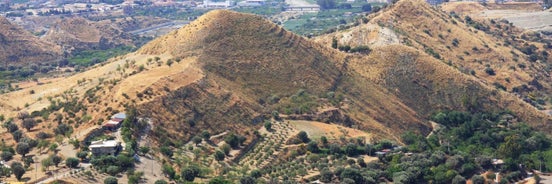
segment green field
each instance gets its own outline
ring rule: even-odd
[[[104,50],[89,50],[77,52],[74,56],[68,59],[70,64],[78,65],[83,66],[88,66],[101,62],[103,62],[110,58],[117,56],[126,54],[131,52],[135,50],[135,48],[134,47],[126,46],[122,46],[124,47],[120,47]]]
[[[295,19],[291,19],[283,23],[284,28],[295,33],[302,35],[318,35],[323,33],[330,29],[337,29],[338,26],[343,25],[350,23],[355,19],[355,15],[349,16],[343,16],[348,12],[355,13],[359,13],[363,11],[359,7],[355,7],[351,9],[338,9],[324,10],[317,13],[307,13]]]

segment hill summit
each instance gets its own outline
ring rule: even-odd
[[[175,122],[173,130],[185,129],[185,131],[197,132],[198,128],[228,126],[228,127],[257,126],[260,120],[268,118],[274,112],[297,119],[315,119],[358,127],[367,130],[379,130],[374,132],[384,137],[392,137],[391,128],[387,127],[392,121],[409,122],[404,124],[397,124],[392,126],[404,130],[411,129],[428,133],[429,124],[425,123],[412,111],[370,81],[359,77],[347,69],[347,55],[323,46],[289,32],[259,16],[223,10],[213,10],[186,26],[155,40],[141,48],[137,53],[146,54],[169,54],[177,58],[197,58],[195,63],[203,72],[205,76],[200,83],[181,88],[169,95],[147,103],[140,112],[147,113],[166,122]],[[176,110],[183,112],[175,117],[167,118],[161,114],[167,114]],[[154,113],[147,110],[153,108],[161,110]],[[194,128],[188,125],[193,122]],[[172,105],[166,105],[169,100]]]

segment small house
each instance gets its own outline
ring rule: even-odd
[[[90,151],[91,149],[92,154],[97,156],[100,155],[116,155],[121,149],[121,144],[119,141],[113,140],[100,140],[98,141],[93,141],[89,147]]]
[[[121,123],[116,121],[110,120],[108,121],[104,124],[103,123],[103,128],[107,130],[113,131],[117,129],[117,127],[118,129]]]
[[[124,113],[118,113],[116,114],[111,117],[112,122],[113,121],[115,121],[120,123],[121,122],[125,119],[126,119],[126,114]]]
[[[110,120],[109,120],[101,126],[106,130],[114,131],[119,128],[121,124],[126,118],[127,117],[125,113],[118,113],[114,115],[113,115]]]

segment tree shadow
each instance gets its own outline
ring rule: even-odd
[[[31,177],[22,177],[20,181],[29,182],[31,179]]]

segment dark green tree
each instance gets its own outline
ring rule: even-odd
[[[473,184],[484,184],[485,182],[485,180],[483,176],[477,175],[473,175],[471,179]]]
[[[22,176],[24,175],[26,171],[22,164],[18,162],[13,162],[11,165],[11,169],[13,173],[17,179],[17,180],[21,180]]]
[[[225,145],[224,143],[221,147],[222,152],[223,151],[225,155],[229,155],[229,154],[231,150],[231,146],[230,145],[225,143]]]
[[[76,156],[82,161],[85,160],[88,155],[89,152],[85,151],[81,151],[77,152]]]
[[[201,134],[202,138],[206,141],[208,141],[209,140],[211,135],[210,135],[209,131],[205,130],[203,130]]]
[[[13,132],[12,133],[12,134],[14,141],[19,142],[24,136],[22,131],[21,130],[17,130]]]
[[[71,168],[77,168],[79,164],[79,159],[74,157],[70,157],[66,159],[65,162],[66,165]]]
[[[164,180],[157,180],[157,182],[156,180],[154,184],[168,184],[168,182]]]
[[[106,173],[113,176],[117,175],[120,171],[121,173],[121,169],[120,167],[115,165],[110,165],[112,166],[108,166],[106,169]]]
[[[331,171],[327,168],[323,168],[320,172],[320,181],[328,183],[332,181],[333,176],[333,172]]]
[[[218,150],[216,151],[214,156],[217,161],[221,161],[225,159],[225,154],[222,152]]]
[[[327,137],[323,136],[321,136],[320,140],[323,146],[326,146],[328,143]]]
[[[187,168],[183,169],[181,173],[181,177],[187,181],[194,181],[195,177],[196,177],[196,173],[190,168]]]
[[[306,143],[310,141],[310,140],[307,133],[304,131],[300,131],[298,135],[298,138],[304,143]]]
[[[16,148],[16,152],[21,155],[23,156],[21,157],[25,157],[25,156],[31,149],[31,148],[28,143],[24,142],[21,142],[17,144]]]
[[[166,174],[169,178],[174,179],[176,171],[175,173],[175,171],[173,167],[167,164],[164,164],[162,168],[163,173]]]
[[[333,38],[332,39],[331,47],[335,49],[339,48],[338,47],[338,41],[335,37]]]
[[[241,184],[256,184],[256,182],[255,178],[254,178],[250,176],[245,176],[239,179],[240,183]]]
[[[232,148],[236,148],[238,147],[240,142],[239,141],[238,136],[236,136],[236,135],[232,133],[230,134],[229,135],[224,138],[226,139],[224,139],[226,143],[230,145]]]
[[[264,126],[267,131],[271,131],[272,129],[272,123],[270,121],[266,121],[264,124]]]
[[[164,180],[157,180],[157,182],[156,180],[154,184],[168,184],[168,182]]]
[[[110,176],[106,178],[105,178],[103,182],[105,184],[117,184],[118,182],[117,178],[113,177],[114,176]]]
[[[453,178],[452,183],[453,184],[464,184],[466,183],[466,179],[460,175],[457,175]]]
[[[52,155],[51,157],[52,161],[57,168],[59,164],[60,162],[61,164],[62,158],[60,156],[56,155]]]
[[[141,146],[140,148],[140,152],[142,155],[146,155],[150,150],[150,147],[145,146]]]
[[[12,159],[13,157],[13,153],[9,151],[5,150],[0,154],[1,159],[5,161],[8,161]]]
[[[259,170],[255,169],[256,170],[253,170],[250,172],[250,176],[254,178],[259,178],[263,175],[262,174]]]
[[[202,142],[202,138],[201,138],[198,136],[194,136],[192,139],[193,143],[197,146],[198,144]]]
[[[31,118],[27,118],[25,119],[24,119],[22,123],[22,127],[26,129],[28,131],[29,131],[34,127],[35,127],[37,123],[36,123],[35,119]]]
[[[318,153],[320,150],[316,141],[310,141],[307,145],[307,150],[313,153]]]

